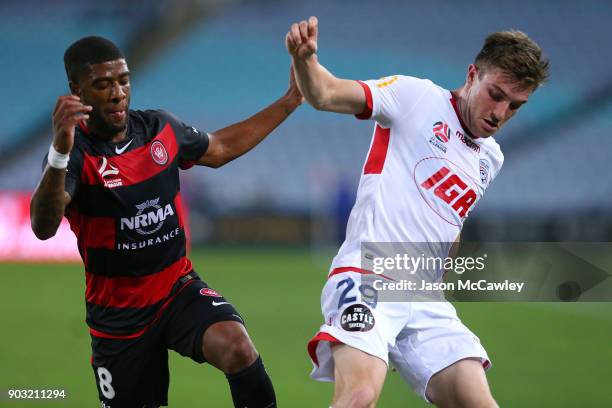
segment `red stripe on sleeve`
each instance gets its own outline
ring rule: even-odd
[[[170,166],[173,162],[178,152],[178,146],[173,129],[167,123],[160,133],[147,144],[124,154],[110,157],[92,156],[85,153],[83,171],[81,175],[81,182],[90,185],[103,185],[113,187],[133,185],[144,181],[156,175]],[[157,141],[161,143],[166,152],[166,159],[160,163],[160,159],[155,160],[151,151],[151,145]]]
[[[375,129],[374,138],[367,160],[364,167],[364,174],[381,174],[384,166],[388,149],[390,137],[390,128],[386,129],[377,124]]]
[[[359,114],[355,115],[358,119],[366,120],[364,119],[370,119],[373,111],[373,100],[371,91],[368,85],[361,81],[356,81],[361,85],[364,90],[365,95],[366,99],[366,106],[364,109],[364,111]]]
[[[150,275],[135,277],[124,276],[118,277],[110,277],[86,273],[86,301],[106,307],[128,308],[127,307],[135,308],[148,306],[156,303],[167,297],[177,279],[190,272],[193,268],[191,263],[187,258],[183,257],[168,267],[159,272]]]

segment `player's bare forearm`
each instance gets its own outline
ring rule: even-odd
[[[318,61],[317,56],[314,54],[307,59],[293,58],[294,68],[297,82],[305,98],[315,109],[339,113],[356,114],[363,112],[366,102],[365,95],[362,88],[356,81],[338,78],[333,75],[323,66]]]
[[[66,169],[57,169],[47,166],[43,174],[42,178],[33,195],[30,204],[30,213],[32,230],[39,239],[45,240],[54,236],[59,226],[66,207],[70,201],[70,195],[64,190],[66,173]]]
[[[30,205],[31,226],[37,238],[45,240],[55,235],[64,214],[65,209],[71,199],[70,195],[65,192],[66,163],[58,163],[53,167],[47,165],[43,173],[41,180],[34,193]],[[53,130],[53,148],[55,154],[66,155],[70,154],[74,144],[75,127],[79,120],[88,120],[93,107],[82,103],[80,97],[71,94],[58,97],[52,118]]]
[[[288,117],[302,102],[302,97],[300,93],[290,89],[283,97],[261,111],[247,119],[209,134],[209,147],[203,157],[199,160],[198,164],[217,168],[239,157],[252,149],[258,144]]]
[[[328,103],[329,97],[328,91],[334,79],[333,75],[319,63],[316,53],[307,58],[292,58],[296,81],[306,100],[310,104],[316,109],[321,109]]]

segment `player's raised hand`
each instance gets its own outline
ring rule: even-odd
[[[317,49],[318,25],[317,17],[311,16],[308,21],[302,21],[299,23],[294,23],[286,36],[286,46],[289,53],[295,58],[305,59],[316,53]]]
[[[65,95],[58,98],[52,117],[53,129],[53,146],[57,152],[65,154],[69,153],[72,149],[74,142],[75,127],[80,120],[85,120],[89,119],[89,113],[92,109],[91,106],[83,104],[78,96],[74,95]]]
[[[291,65],[290,68],[289,85],[287,93],[288,97],[289,96],[294,100],[295,100],[298,106],[304,102],[304,98],[298,86],[295,76],[293,65]]]

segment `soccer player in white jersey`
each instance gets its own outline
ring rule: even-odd
[[[373,272],[361,268],[361,244],[365,242],[425,242],[450,243],[458,241],[463,221],[503,165],[503,154],[492,136],[513,116],[548,75],[548,60],[542,56],[541,48],[521,31],[491,33],[473,64],[469,64],[465,84],[453,91],[448,91],[428,80],[398,75],[363,82],[336,78],[317,61],[317,18],[312,18],[292,25],[286,37],[286,46],[292,58],[298,84],[307,101],[318,110],[350,114],[375,121],[374,137],[363,169],[355,204],[348,223],[346,239],[333,261],[321,300],[325,322],[308,347],[314,366],[312,377],[324,381],[335,381],[332,408],[376,406],[390,361],[420,397],[441,407],[496,407],[485,376],[490,360],[478,339],[459,319],[453,306],[447,302],[394,302],[373,304],[359,287],[359,277]],[[346,325],[347,319],[358,319],[360,325]]]

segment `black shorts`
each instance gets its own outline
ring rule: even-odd
[[[102,407],[121,408],[127,407],[134,408],[166,406],[169,381],[168,350],[173,350],[199,363],[206,362],[202,352],[202,337],[205,330],[214,323],[221,321],[235,321],[243,323],[242,319],[234,307],[203,282],[195,273],[190,272],[191,279],[181,278],[186,284],[170,303],[157,321],[140,337],[132,339],[109,339],[92,336],[92,365]]]

